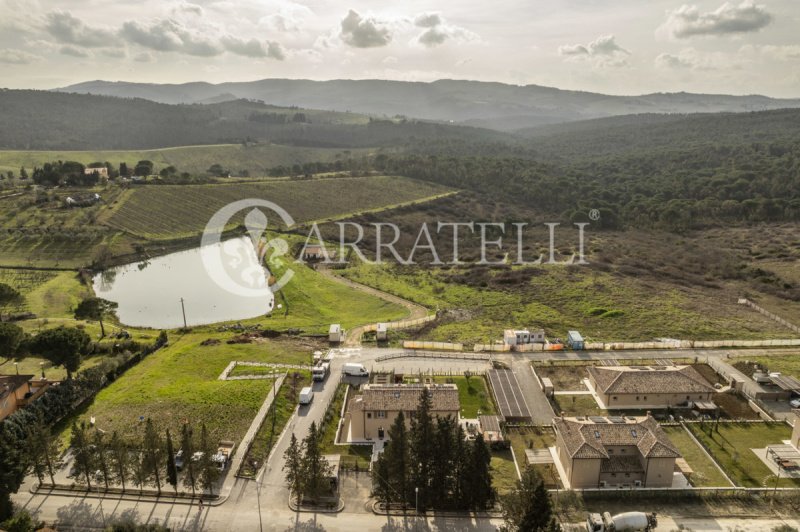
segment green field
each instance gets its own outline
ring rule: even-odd
[[[633,277],[595,270],[590,267],[546,266],[490,270],[477,268],[415,268],[358,264],[340,272],[350,279],[406,298],[431,308],[450,311],[433,327],[426,327],[421,339],[469,343],[481,343],[502,339],[502,330],[512,327],[543,328],[550,339],[564,338],[568,329],[579,329],[587,341],[651,340],[656,337],[695,339],[748,338],[784,338],[788,334],[780,325],[737,304],[735,299],[719,299],[715,293],[700,287],[686,287],[660,282],[645,282]],[[515,283],[505,287],[494,281],[500,275],[515,279]],[[597,314],[598,309],[620,311],[609,315]]]
[[[770,445],[778,444],[790,438],[792,428],[782,423],[720,423],[717,430],[710,431],[713,423],[706,423],[703,428],[699,423],[686,424],[695,436],[707,447],[714,458],[738,486],[751,487],[772,487],[775,483],[776,479],[773,473],[751,449],[762,449]],[[784,487],[800,487],[800,479],[781,478],[778,485]]]
[[[156,170],[172,165],[182,172],[203,173],[213,164],[219,164],[237,174],[242,170],[247,170],[252,175],[266,175],[267,170],[276,166],[288,166],[310,162],[328,162],[345,157],[343,150],[330,148],[312,148],[266,144],[243,147],[240,143],[215,145],[192,146],[147,150],[45,151],[0,151],[0,172],[13,171],[16,175],[21,167],[25,167],[29,174],[34,166],[41,166],[47,162],[62,160],[76,161],[85,164],[96,162],[109,162],[116,167],[121,162],[126,162],[130,167],[140,160],[150,160],[155,164]],[[367,155],[373,151],[369,149],[353,149],[348,151],[351,156]]]
[[[469,380],[462,376],[450,377],[436,377],[435,382],[456,384],[459,392],[459,400],[461,407],[461,418],[476,419],[478,415],[491,415],[495,414],[496,410],[484,377],[479,376],[472,376]]]
[[[730,484],[714,463],[705,453],[699,445],[693,440],[682,426],[664,426],[663,429],[671,441],[678,449],[693,471],[690,480],[691,485],[697,487],[707,487],[730,486]]]
[[[757,364],[761,368],[767,368],[769,373],[777,372],[797,378],[800,378],[800,354],[789,354],[785,355],[766,357],[749,356],[734,359],[736,368],[749,375],[754,372],[754,368],[753,364]]]
[[[282,207],[299,223],[326,219],[418,200],[446,193],[447,189],[435,185],[399,177],[376,176],[355,178],[332,178],[308,180],[210,185],[150,186],[139,187],[126,192],[119,205],[106,221],[108,225],[119,230],[154,239],[187,236],[200,233],[217,210],[232,202],[250,198],[266,199]],[[281,223],[276,213],[267,213],[272,224]],[[239,223],[243,213],[233,223]]]

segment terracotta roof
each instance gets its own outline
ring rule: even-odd
[[[420,394],[425,390],[429,391],[431,398],[431,411],[436,412],[460,412],[460,404],[457,385],[453,384],[443,384],[427,385],[417,384],[379,385],[365,385],[360,395],[355,397],[353,407],[358,410],[373,411],[412,411],[417,409],[420,401]]]
[[[641,454],[647,458],[670,457],[681,457],[680,453],[677,449],[669,440],[666,434],[652,417],[627,419],[621,422],[612,422],[603,418],[604,422],[596,422],[588,419],[568,418],[555,418],[553,422],[554,427],[561,436],[568,454],[574,458],[609,458],[610,454],[606,450],[606,446],[636,446]]]
[[[624,394],[643,393],[700,393],[715,392],[714,388],[692,366],[589,366],[587,370],[601,392],[609,394],[614,393]]]

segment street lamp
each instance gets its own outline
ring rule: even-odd
[[[14,362],[15,369],[16,371],[16,375],[19,375],[18,362]]]
[[[39,364],[40,366],[42,380],[43,379],[45,378],[44,367],[44,362],[40,362]]]
[[[419,513],[418,506],[418,501],[419,487],[415,487],[415,509],[417,514]]]

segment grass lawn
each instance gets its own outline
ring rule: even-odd
[[[302,363],[308,359],[307,348],[298,340],[272,340],[254,344],[227,344],[223,342],[231,333],[213,333],[199,330],[181,336],[176,333],[170,334],[170,345],[154,353],[132,368],[122,377],[100,392],[92,403],[83,411],[82,418],[95,417],[99,428],[108,431],[116,430],[130,438],[139,438],[139,416],[151,417],[160,431],[168,428],[177,435],[184,420],[196,425],[205,422],[212,440],[225,439],[240,441],[265,398],[271,385],[270,380],[234,381],[218,381],[218,377],[231,360],[248,360],[266,362]],[[210,337],[223,340],[221,344],[204,346],[199,344]]]
[[[792,428],[782,423],[719,423],[719,431],[708,432],[714,424],[706,423],[704,431],[698,423],[687,424],[692,432],[710,451],[716,460],[737,485],[747,487],[763,487],[766,479],[769,486],[773,485],[774,477],[771,471],[751,449],[764,448],[771,444],[778,444],[790,438]],[[783,478],[778,485],[786,487],[800,487],[800,479],[791,479]]]
[[[537,374],[540,378],[550,378],[556,391],[586,391],[587,389],[583,382],[584,378],[589,377],[585,367],[572,365],[567,365],[563,366],[535,366],[534,368]]]
[[[337,454],[341,455],[341,465],[348,468],[354,468],[358,466],[360,470],[366,471],[369,469],[372,452],[372,445],[335,445],[335,438],[341,415],[342,408],[346,390],[349,385],[345,383],[340,383],[337,388],[335,395],[325,415],[325,421],[322,450],[323,454]],[[351,392],[355,391],[354,387]]]
[[[546,486],[550,489],[554,489],[561,486],[558,474],[553,464],[542,464],[528,465],[525,449],[541,449],[548,448],[555,445],[555,435],[551,428],[525,427],[513,427],[506,430],[507,437],[511,442],[516,458],[521,470],[527,467],[532,467],[537,470],[542,477]]]
[[[507,493],[513,489],[516,485],[518,478],[511,451],[505,450],[503,451],[492,451],[491,464],[490,463],[493,485],[500,495]]]
[[[693,471],[690,480],[691,485],[697,487],[707,487],[730,486],[730,484],[712,461],[694,441],[682,426],[664,426],[663,429],[671,441],[679,450]]]
[[[777,372],[797,378],[800,378],[800,354],[789,354],[785,355],[779,355],[767,357],[754,357],[748,356],[745,358],[737,358],[734,366],[741,371],[750,376],[755,370],[754,364],[756,364],[761,368],[767,368],[768,372]]]
[[[270,408],[242,463],[238,474],[245,477],[254,478],[260,468],[266,461],[272,448],[292,415],[298,403],[300,389],[311,382],[310,372],[305,371],[291,371],[284,380],[276,400]],[[268,385],[272,385],[272,380],[267,380]]]
[[[564,412],[568,416],[574,416],[595,415],[600,416],[608,414],[608,411],[601,409],[591,394],[575,394],[573,395],[554,395],[551,400],[555,413]]]
[[[459,393],[459,399],[461,406],[461,418],[475,419],[479,415],[491,415],[496,413],[495,406],[484,377],[480,376],[473,376],[468,379],[464,377],[436,377],[434,382],[448,383],[452,383],[457,385]]]

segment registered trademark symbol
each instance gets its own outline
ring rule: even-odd
[[[600,213],[598,209],[591,209],[589,213],[589,218],[594,221],[596,221],[600,219]]]

